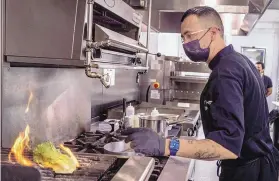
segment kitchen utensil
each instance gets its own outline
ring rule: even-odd
[[[143,156],[143,155],[139,153],[135,153],[135,151],[130,147],[130,143],[125,143],[124,141],[120,141],[118,142],[113,142],[109,143],[104,146],[105,153],[110,154],[118,155],[129,156]]]

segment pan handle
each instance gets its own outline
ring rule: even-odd
[[[167,125],[173,125],[185,122],[185,120],[178,120],[183,116],[180,116],[177,120],[177,121],[172,122]],[[184,118],[187,118],[188,116],[189,115],[184,115]]]
[[[136,156],[145,157],[145,155],[141,153],[135,153]]]

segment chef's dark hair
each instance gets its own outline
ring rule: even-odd
[[[219,14],[216,10],[211,7],[205,6],[197,6],[199,7],[195,7],[188,10],[184,13],[181,19],[181,23],[188,17],[191,15],[195,15],[200,18],[211,18],[212,20],[220,30],[222,37],[224,34],[224,26],[221,18]]]
[[[261,65],[263,70],[265,69],[265,64],[262,62],[258,62],[255,64]]]

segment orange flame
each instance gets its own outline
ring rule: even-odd
[[[28,166],[34,166],[35,164],[30,160],[26,157],[24,156],[24,152],[25,150],[29,150],[31,149],[29,143],[30,139],[29,137],[30,129],[29,125],[27,125],[24,132],[20,132],[14,143],[8,156],[10,162],[11,162],[15,161],[21,165]],[[38,163],[39,166],[45,168],[50,168],[59,173],[63,173],[63,172],[67,173],[72,172],[77,168],[81,166],[80,165],[77,159],[68,147],[66,147],[62,144],[60,144],[60,149],[64,151],[65,153],[69,155],[69,156],[72,161],[72,165],[68,165],[64,163],[52,163],[48,162]],[[14,156],[13,158],[11,157]]]
[[[29,111],[30,105],[33,99],[33,94],[31,90],[30,93],[27,106],[25,110],[25,113],[28,113]]]
[[[75,163],[76,167],[80,167],[80,165],[77,159],[68,147],[66,147],[62,144],[59,145],[61,149],[67,153],[73,161]]]
[[[27,149],[25,148],[30,149],[29,143],[30,137],[29,139],[29,134],[30,130],[29,125],[27,125],[24,132],[20,132],[20,133],[16,140],[15,141],[10,153],[9,154],[9,161],[12,162],[12,157],[11,159],[12,153],[14,156],[16,161],[20,164],[26,166],[31,166],[34,164],[29,159],[24,156],[24,150]]]

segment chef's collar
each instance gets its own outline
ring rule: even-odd
[[[219,52],[217,54],[210,62],[209,64],[209,68],[212,70],[217,66],[219,62],[222,57],[227,55],[233,52],[234,50],[233,46],[231,45],[229,45],[227,46]]]

